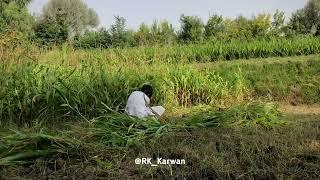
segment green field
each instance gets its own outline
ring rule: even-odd
[[[235,104],[253,101],[274,102],[285,102],[293,104],[312,104],[320,102],[320,63],[318,55],[283,58],[240,60],[232,62],[202,63],[170,63],[156,62],[152,63],[146,62],[112,62],[101,60],[96,57],[103,57],[104,52],[87,52],[85,61],[76,57],[83,56],[82,51],[67,50],[55,51],[44,54],[40,54],[37,60],[24,63],[14,63],[8,66],[3,66],[1,78],[0,97],[4,97],[0,100],[0,117],[8,122],[29,122],[36,118],[49,119],[53,116],[80,115],[89,119],[98,116],[108,108],[116,111],[124,108],[127,98],[131,92],[137,89],[144,83],[151,83],[155,89],[154,103],[164,104],[170,115],[176,109],[185,108],[200,105],[205,105],[223,108],[227,108]],[[68,64],[75,58],[74,64]]]
[[[181,180],[204,179],[265,180],[288,179],[320,179],[320,0],[308,0],[290,3],[265,1],[253,3],[217,1],[177,2],[165,2],[137,1],[123,2],[76,0],[0,0],[0,180],[27,179],[91,180],[96,179],[164,179]],[[127,102],[129,112],[131,102],[128,98],[135,91],[143,89],[150,84],[153,88],[153,95],[145,106],[161,106],[165,108],[164,115],[139,118],[128,115],[125,111]],[[115,14],[113,21],[107,16]],[[175,13],[187,13],[179,16]],[[136,106],[134,110],[143,110]],[[150,23],[150,18],[157,19]]]
[[[319,132],[319,114],[308,113],[301,115],[284,113],[278,108],[284,105],[294,106],[311,105],[317,108],[320,101],[320,55],[281,57],[258,59],[210,62],[199,63],[198,60],[175,62],[166,62],[159,59],[152,61],[131,59],[135,54],[148,55],[146,48],[125,50],[117,56],[113,55],[121,50],[76,50],[66,47],[49,51],[33,51],[32,55],[23,56],[19,59],[16,55],[8,54],[1,67],[0,106],[1,127],[0,154],[0,173],[2,177],[53,178],[95,179],[100,178],[181,178],[185,177],[230,179],[234,178],[245,179],[275,178],[294,179],[306,178],[311,179],[319,178],[320,169]],[[142,120],[127,116],[122,113],[129,94],[146,82],[151,83],[155,89],[154,104],[163,104],[167,111],[163,118]],[[187,165],[154,167],[135,165],[134,160],[138,157],[182,158],[187,161]],[[120,60],[119,56],[128,57]],[[7,57],[15,57],[12,61]],[[111,61],[107,57],[115,57]]]

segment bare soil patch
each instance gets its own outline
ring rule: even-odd
[[[299,115],[320,115],[320,105],[293,105],[287,104],[283,104],[281,105],[280,106],[280,111],[288,114]]]

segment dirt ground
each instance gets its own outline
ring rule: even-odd
[[[280,107],[280,111],[287,114],[300,115],[320,115],[320,105],[298,105],[296,106],[288,104],[281,104]]]

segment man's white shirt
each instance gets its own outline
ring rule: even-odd
[[[155,115],[148,106],[149,106],[150,102],[150,100],[148,96],[142,92],[140,91],[136,91],[132,92],[128,99],[125,111],[128,115],[134,116],[140,118],[144,118],[150,116],[155,116]],[[155,107],[151,107],[153,111],[154,111],[159,115],[161,116],[164,113],[165,109],[161,106],[157,106]]]

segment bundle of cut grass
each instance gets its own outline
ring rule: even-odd
[[[167,124],[163,123],[158,119],[155,118],[141,119],[136,118],[121,114],[113,114],[104,116],[94,119],[94,128],[92,129],[95,133],[95,138],[98,138],[100,142],[106,145],[111,146],[121,147],[135,145],[140,144],[143,140],[150,139],[154,137],[159,137],[170,129],[171,124]]]
[[[109,146],[124,147],[131,147],[129,146],[140,144],[146,140],[148,140],[159,137],[165,133],[180,131],[188,131],[197,128],[224,127],[238,125],[238,126],[249,125],[259,125],[265,127],[271,127],[283,122],[280,119],[280,114],[275,104],[270,103],[252,102],[234,106],[228,110],[222,111],[214,111],[195,114],[189,117],[174,119],[171,120],[167,123],[162,122],[158,119],[154,118],[144,119],[140,119],[121,114],[115,114],[104,116],[94,119],[94,128],[90,130],[95,132],[95,137],[101,142]]]
[[[56,135],[48,135],[51,133],[39,132],[36,133],[32,132],[25,132],[13,131],[13,134],[10,134],[1,138],[0,143],[0,166],[4,166],[18,164],[27,164],[38,158],[44,158],[53,154],[63,153],[64,154],[68,154],[73,152],[72,150],[76,149],[80,146],[80,142],[75,139],[69,137]]]
[[[276,105],[272,103],[252,102],[244,103],[234,106],[227,110],[215,111],[196,114],[184,121],[185,127],[191,128],[190,127],[194,128],[199,127],[218,127],[234,125],[259,125],[265,127],[271,127],[275,125],[283,123],[283,122],[280,118],[281,114],[278,110]]]

